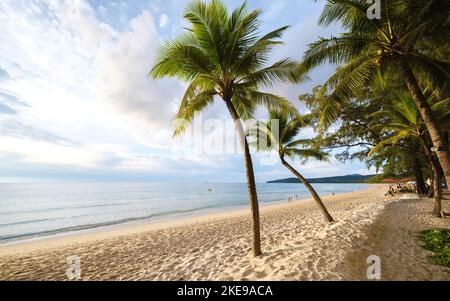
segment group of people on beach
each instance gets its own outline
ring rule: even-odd
[[[417,193],[417,185],[414,183],[410,183],[405,185],[397,184],[396,188],[394,188],[391,184],[389,187],[388,192],[384,195],[389,195],[393,196],[397,194],[398,193]]]

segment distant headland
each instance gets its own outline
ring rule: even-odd
[[[340,176],[330,177],[316,178],[309,179],[307,180],[311,183],[365,183],[370,179],[376,176],[377,175],[367,175],[353,174],[351,175]],[[270,181],[266,182],[268,183],[300,183],[299,179],[295,178],[285,178],[287,179],[282,179]]]

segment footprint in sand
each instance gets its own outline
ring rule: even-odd
[[[265,271],[261,271],[255,272],[255,275],[257,279],[261,279],[267,276],[267,272],[264,270]]]
[[[252,269],[249,269],[245,270],[243,273],[242,271],[241,277],[245,278],[251,275],[254,271]]]

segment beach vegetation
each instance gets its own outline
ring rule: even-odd
[[[448,44],[450,37],[449,17],[450,13],[450,2],[445,0],[398,0],[384,1],[382,5],[381,18],[368,19],[366,13],[371,4],[364,0],[328,0],[319,19],[320,24],[325,26],[339,21],[345,31],[340,35],[326,38],[322,37],[309,45],[300,68],[303,73],[327,63],[337,66],[336,72],[323,84],[319,92],[327,97],[315,97],[319,109],[319,128],[322,132],[329,127],[340,117],[341,109],[354,98],[361,98],[380,75],[395,74],[392,79],[397,79],[410,95],[423,120],[431,139],[433,150],[438,159],[447,183],[450,184],[450,156],[447,130],[438,120],[427,100],[429,93],[448,91],[450,80],[450,62],[448,57],[440,57],[433,55],[433,51],[425,51],[424,44],[430,48]]]
[[[420,240],[421,240],[425,249],[430,251],[434,253],[431,257],[434,263],[445,266],[450,267],[450,230],[446,229],[435,229],[433,230],[428,230],[421,232],[420,236]]]
[[[401,141],[406,141],[416,149],[416,154],[421,154],[428,163],[431,168],[433,183],[433,192],[435,200],[434,213],[437,217],[441,217],[442,213],[442,173],[437,158],[431,150],[432,146],[431,138],[420,115],[419,111],[416,107],[412,98],[407,92],[394,92],[389,105],[387,105],[381,110],[372,114],[381,117],[383,122],[372,127],[371,130],[379,131],[379,135],[383,139],[371,149],[368,155],[371,156],[381,150],[387,145],[396,145]],[[450,110],[442,108],[449,107],[450,99],[446,99],[438,102],[435,97],[431,96],[427,100],[433,112],[440,124],[448,124],[450,120]]]

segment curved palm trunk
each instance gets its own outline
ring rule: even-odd
[[[405,58],[399,59],[401,71],[405,79],[407,86],[418,109],[424,121],[433,143],[433,146],[437,149],[436,153],[443,170],[446,181],[448,187],[450,187],[450,151],[444,135],[441,129],[433,115],[431,108],[421,90],[410,66]]]
[[[252,218],[252,223],[253,235],[252,239],[253,251],[254,256],[256,257],[262,254],[261,250],[260,227],[259,206],[255,180],[252,159],[250,153],[248,144],[242,124],[241,124],[239,116],[232,103],[231,100],[224,99],[230,114],[235,124],[236,129],[241,146],[244,152],[244,162],[246,173]]]
[[[332,222],[334,221],[332,217],[326,208],[321,199],[315,190],[309,182],[295,169],[282,157],[280,157],[282,164],[296,176],[307,188],[309,190],[315,201],[321,210],[323,214],[326,221],[328,222]]]

